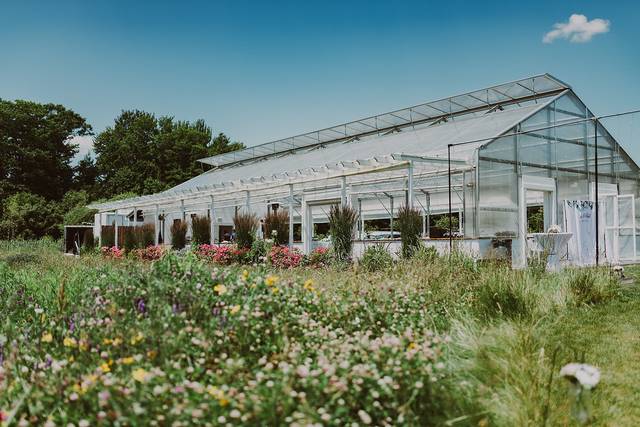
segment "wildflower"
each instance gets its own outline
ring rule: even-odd
[[[89,427],[90,425],[89,421],[85,420],[87,419],[83,419],[78,422],[78,427]]]
[[[272,290],[273,293],[275,294],[279,293],[279,288],[275,287],[273,287]]]
[[[417,349],[418,347],[418,346],[415,342],[411,342],[408,346],[407,349],[408,351]]]
[[[248,278],[249,274],[248,270],[244,270],[242,274],[242,279],[245,280]]]
[[[274,285],[278,280],[278,276],[268,275],[265,280],[265,284],[270,287]]]
[[[303,287],[306,290],[312,292],[315,290],[312,279],[309,279],[304,282]]]
[[[74,347],[77,345],[77,341],[74,338],[70,337],[65,337],[63,340],[63,345],[66,347]]]
[[[100,365],[100,369],[103,373],[107,373],[111,371],[109,364],[105,362],[106,363],[104,363]]]
[[[599,383],[600,377],[600,371],[595,367],[587,364],[569,363],[562,368],[560,372],[560,376],[564,377],[573,383],[577,383],[582,387],[586,389],[592,389]]]
[[[48,333],[44,333],[41,338],[41,342],[46,343],[51,343],[53,339],[53,337],[51,333],[47,332]]]
[[[363,423],[366,425],[367,425],[371,424],[372,420],[370,415],[366,412],[363,410],[359,410],[358,413],[358,415]]]
[[[142,383],[146,382],[149,378],[149,374],[146,370],[142,368],[138,368],[132,372],[132,376],[135,381],[142,382]]]
[[[70,401],[74,401],[78,400],[79,396],[76,392],[74,392],[69,395],[69,397]]]
[[[126,357],[121,359],[120,362],[125,365],[129,365],[134,363],[134,358],[130,356],[128,356]]]
[[[219,296],[224,295],[227,291],[227,289],[225,285],[221,284],[218,284],[214,286],[214,290]]]
[[[111,345],[114,347],[117,347],[121,345],[122,343],[122,339],[120,338],[116,338],[112,341]]]
[[[230,311],[231,314],[235,314],[239,312],[241,308],[240,305],[236,305],[232,307]]]
[[[140,332],[138,332],[136,336],[132,337],[130,341],[131,344],[134,345],[138,343],[144,339],[144,335]]]

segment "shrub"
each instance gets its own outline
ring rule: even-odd
[[[127,251],[131,251],[135,249],[140,247],[139,242],[137,236],[137,231],[135,227],[122,227],[118,230],[124,234],[123,244],[123,248]]]
[[[211,240],[211,220],[207,217],[201,217],[197,216],[192,219],[191,228],[192,226],[192,242],[197,245],[204,244],[209,244]]]
[[[309,255],[307,259],[307,264],[315,268],[319,268],[327,266],[332,263],[333,257],[332,251],[326,247],[316,247]]]
[[[418,261],[426,263],[433,263],[437,260],[439,256],[436,248],[432,246],[427,246],[421,245],[414,253],[413,258]]]
[[[289,225],[289,216],[288,212],[282,209],[277,209],[279,210],[269,212],[264,220],[265,232],[265,238],[269,238],[273,239],[275,245],[284,245],[288,243]]]
[[[350,259],[353,245],[353,231],[358,219],[358,214],[356,210],[349,206],[332,205],[329,214],[329,232],[331,239],[335,256],[338,261],[343,262]]]
[[[236,235],[236,242],[239,248],[248,250],[250,249],[255,238],[255,234],[257,229],[257,223],[258,223],[256,215],[251,213],[237,213],[234,218],[234,224]]]
[[[124,250],[117,248],[114,246],[110,247],[104,246],[101,249],[101,253],[104,257],[112,259],[119,259],[123,258],[124,254]]]
[[[155,228],[154,224],[145,224],[135,228],[135,233],[136,237],[137,247],[141,248],[145,248],[151,246],[155,244]]]
[[[179,220],[173,223],[170,228],[171,240],[172,248],[178,250],[184,248],[186,244],[187,225],[185,221]]]
[[[384,244],[374,244],[366,248],[358,264],[367,271],[371,272],[385,269],[391,267],[393,263],[393,258],[386,248]]]
[[[269,253],[269,260],[272,266],[285,269],[290,268],[298,267],[303,260],[303,255],[295,248],[290,249],[289,247],[285,246],[276,246],[274,245],[271,249]]]
[[[134,256],[140,260],[151,261],[160,259],[164,254],[164,250],[162,246],[156,245],[152,245],[144,248],[136,249],[133,252]]]
[[[399,209],[397,222],[399,230],[401,234],[401,254],[403,258],[411,258],[421,245],[420,238],[422,230],[422,217],[419,210],[408,206],[404,206]]]
[[[219,246],[207,244],[202,244],[197,247],[196,251],[196,255],[201,258],[222,265],[230,265],[234,263],[241,263],[245,261],[247,256],[248,251],[246,249],[238,248],[235,246],[229,245]]]

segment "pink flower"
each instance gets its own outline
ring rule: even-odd
[[[274,267],[283,269],[290,268],[298,267],[301,263],[303,259],[303,255],[295,248],[291,249],[286,246],[273,246],[270,251],[268,256],[269,260]]]

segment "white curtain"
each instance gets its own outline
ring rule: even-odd
[[[574,263],[581,266],[591,265],[595,264],[596,255],[595,244],[596,227],[595,226],[595,215],[594,202],[590,201],[573,201],[565,200],[563,204],[563,211],[566,231],[573,234],[568,243],[568,252],[569,258]]]

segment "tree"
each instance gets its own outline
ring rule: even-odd
[[[85,191],[92,196],[98,193],[97,182],[98,174],[98,170],[92,157],[88,153],[84,158],[83,157],[73,169],[73,189],[80,191]]]
[[[19,192],[26,192],[41,196],[47,200],[58,200],[72,186],[73,170],[70,163],[77,150],[77,145],[70,143],[71,137],[91,134],[91,127],[84,118],[61,105],[51,104],[41,104],[22,100],[10,101],[0,100],[0,200],[5,200],[10,196]]]
[[[25,192],[19,192],[8,197],[3,204],[4,215],[0,223],[0,239],[17,239],[15,238],[27,239],[38,238],[47,235],[57,238],[61,235],[58,224],[62,221],[54,202],[48,201],[43,197],[38,195]]]
[[[158,118],[148,112],[137,111],[123,111],[113,125],[97,136],[94,146],[99,179],[102,183],[101,196],[109,196],[128,191],[138,194],[147,194],[165,190],[202,173],[202,166],[197,163],[198,159],[242,148],[242,144],[231,142],[227,136],[221,133],[212,139],[212,131],[202,119],[192,123],[187,121],[177,121],[172,117],[165,116]]]

